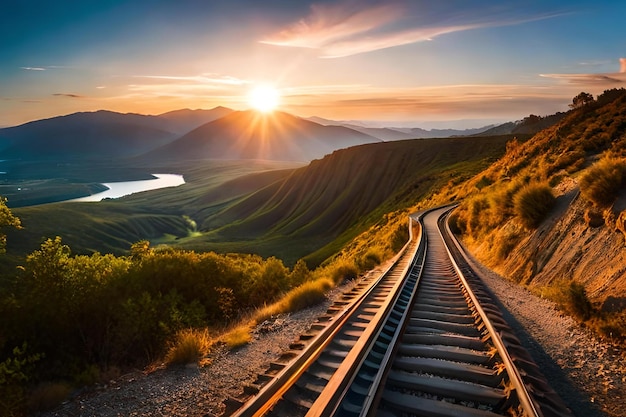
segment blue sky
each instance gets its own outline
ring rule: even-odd
[[[333,119],[375,120],[390,125],[426,125],[430,122],[477,125],[490,121],[516,120],[532,113],[541,115],[565,110],[572,97],[582,90],[595,94],[626,84],[626,68],[620,67],[620,58],[626,57],[626,1],[424,1],[420,0],[386,1],[211,1],[189,0],[165,1],[37,1],[22,0],[5,3],[0,19],[0,127],[80,111],[107,110],[153,114],[181,108],[210,108],[221,105],[237,109],[247,109],[247,93],[258,84],[271,84],[281,92],[281,109],[303,116],[315,115]]]

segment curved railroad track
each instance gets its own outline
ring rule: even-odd
[[[410,230],[417,229],[392,265],[376,279],[364,280],[335,304],[276,362],[252,384],[246,387],[239,398],[227,400],[225,415],[248,416],[478,416],[571,416],[570,412],[550,387],[510,329],[465,259],[462,251],[447,227],[445,220],[451,208],[439,208],[412,217]]]

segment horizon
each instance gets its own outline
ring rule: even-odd
[[[325,124],[313,119],[322,119],[327,122],[332,122],[342,125],[353,125],[365,128],[377,128],[400,129],[420,128],[426,130],[464,130],[479,129],[485,127],[489,127],[510,122],[516,122],[522,120],[492,119],[467,119],[436,121],[429,120],[399,121],[363,120],[337,120],[325,118],[321,118],[317,116],[303,116],[280,109],[268,113],[269,117],[274,112],[282,112],[302,119],[311,121],[318,124]],[[109,112],[124,115],[135,115],[157,117],[173,112],[186,111],[194,112],[197,111],[211,111],[220,108],[230,110],[234,112],[243,112],[250,111],[264,113],[251,108],[240,110],[233,109],[222,105],[218,105],[212,108],[183,108],[168,110],[162,113],[154,114],[135,112],[120,112],[108,109],[103,109],[80,111],[32,120],[15,125],[0,125],[0,129],[19,127],[31,123],[74,115],[75,114],[86,113]],[[543,117],[548,115],[539,115]]]
[[[95,4],[66,0],[54,3],[37,1],[8,5],[0,21],[6,43],[0,52],[0,126],[7,127],[67,114],[105,109],[121,113],[156,114],[187,108],[210,109],[221,105],[238,111],[250,108],[246,96],[261,85],[271,85],[281,97],[278,109],[306,118],[315,116],[338,121],[359,121],[389,127],[457,128],[520,120],[531,114],[546,115],[566,110],[573,97],[582,91],[595,95],[626,84],[626,53],[621,42],[626,36],[621,17],[626,14],[626,4],[606,1],[535,1],[521,5],[511,0],[494,6],[486,0],[472,2],[452,1],[441,4],[423,1],[293,1],[270,0],[262,4],[249,0],[199,2],[192,0],[161,2],[112,0]]]

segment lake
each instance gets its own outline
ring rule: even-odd
[[[68,200],[70,202],[97,202],[109,198],[118,198],[135,193],[151,190],[169,187],[175,187],[185,183],[183,175],[173,174],[151,174],[157,178],[148,180],[101,183],[105,186],[109,188],[108,190],[85,197]]]

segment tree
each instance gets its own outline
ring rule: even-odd
[[[6,205],[7,198],[0,197],[0,229],[9,226],[19,229],[21,229],[21,224],[20,219],[14,216],[11,211]],[[0,234],[0,253],[6,253],[6,234]]]
[[[586,105],[594,102],[594,98],[592,94],[584,92],[582,92],[573,98],[572,102],[569,106],[570,108],[575,109],[580,108]]]

